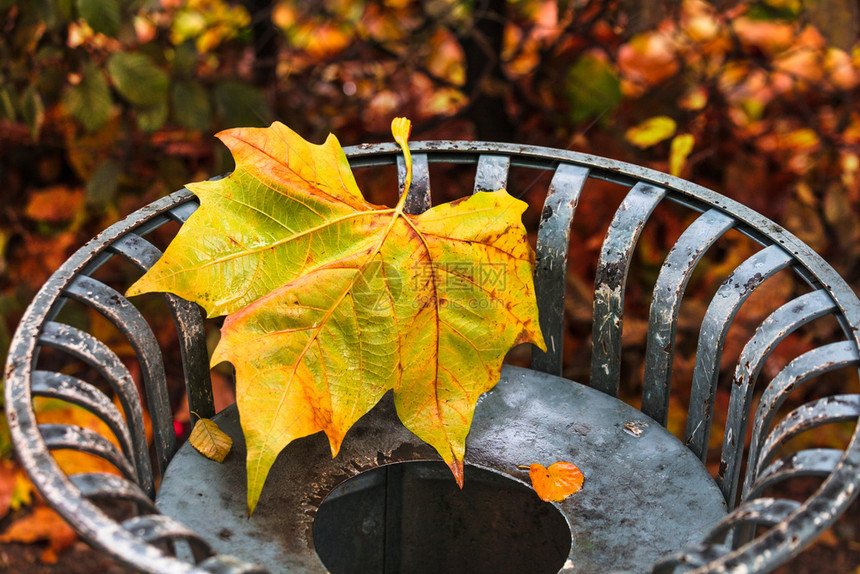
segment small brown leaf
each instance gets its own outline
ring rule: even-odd
[[[530,465],[529,472],[533,487],[540,498],[545,501],[561,501],[580,490],[584,481],[584,475],[574,464],[566,462],[556,462],[548,468],[536,463]]]
[[[206,457],[221,463],[230,451],[232,446],[232,439],[220,429],[215,422],[206,418],[200,418],[195,425],[190,435],[189,440],[190,444],[198,451]]]

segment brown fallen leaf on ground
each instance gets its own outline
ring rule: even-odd
[[[529,472],[533,487],[540,498],[545,501],[562,501],[582,488],[584,480],[584,475],[574,464],[560,461],[553,464],[548,468],[536,463],[529,465]]]
[[[32,513],[14,522],[4,534],[0,535],[0,543],[23,543],[28,544],[43,541],[48,541],[50,546],[42,553],[41,560],[46,563],[56,563],[60,552],[74,543],[77,537],[74,531],[57,513],[45,506],[37,506]]]

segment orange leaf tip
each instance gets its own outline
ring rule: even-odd
[[[540,464],[530,464],[529,472],[534,490],[542,500],[560,502],[581,489],[584,481],[584,475],[574,464],[560,461],[547,468]]]
[[[464,464],[462,460],[455,459],[448,465],[451,470],[460,489],[462,489],[464,485]]]

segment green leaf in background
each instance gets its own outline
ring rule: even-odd
[[[110,76],[119,93],[137,108],[153,108],[165,105],[168,91],[169,81],[168,75],[149,58],[142,54],[128,53],[116,53],[110,57],[107,67]]]
[[[136,110],[136,122],[139,129],[146,132],[150,132],[155,131],[161,128],[167,120],[169,110],[166,100],[159,104],[149,107],[141,107]]]
[[[620,80],[608,62],[590,55],[585,55],[578,59],[568,72],[567,85],[567,95],[572,108],[571,114],[574,121],[580,121],[590,118],[602,116],[613,109],[622,99]]]
[[[55,0],[29,0],[22,2],[20,1],[12,3],[19,8],[21,16],[21,22],[25,25],[39,25],[43,27],[52,28],[58,23],[58,16],[56,2]]]
[[[115,197],[121,172],[121,164],[113,158],[109,158],[100,164],[87,184],[85,193],[86,197],[86,204],[93,206],[103,206],[111,202]]]
[[[88,63],[84,68],[80,83],[67,89],[63,96],[63,106],[89,131],[95,131],[102,127],[110,117],[112,109],[112,100],[109,87],[101,71],[92,64]]]
[[[172,67],[173,77],[186,78],[194,77],[197,67],[199,54],[195,46],[194,42],[190,40],[176,46],[173,52]]]
[[[76,0],[77,11],[79,16],[88,23],[94,32],[101,33],[113,37],[119,32],[121,21],[120,5],[118,0]]]
[[[266,126],[272,122],[273,114],[264,95],[254,87],[240,82],[226,81],[215,86],[214,97],[218,111],[224,123],[228,126]]]
[[[45,110],[43,101],[40,94],[33,85],[30,85],[22,95],[19,105],[21,115],[30,129],[33,139],[37,139],[45,118]]]
[[[14,121],[16,117],[15,105],[12,96],[12,92],[9,86],[0,86],[0,118],[5,119],[10,121]]]
[[[212,122],[212,109],[207,91],[198,81],[178,82],[173,88],[173,111],[176,122],[180,125],[189,129],[200,131],[208,129]]]

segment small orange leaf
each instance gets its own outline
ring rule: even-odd
[[[25,212],[28,217],[35,220],[53,223],[58,223],[72,219],[77,210],[82,206],[84,197],[83,190],[79,189],[72,189],[62,186],[56,186],[33,193],[29,199]]]
[[[541,499],[545,501],[561,501],[580,490],[584,481],[584,475],[574,464],[560,461],[553,464],[548,468],[536,463],[530,465],[529,473],[533,488]]]

